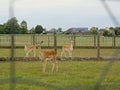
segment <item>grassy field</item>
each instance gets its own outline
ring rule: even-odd
[[[56,72],[52,73],[51,70],[51,66],[52,66],[48,61],[46,70],[47,69],[45,73],[42,72],[42,65],[41,61],[31,61],[27,62],[17,61],[15,63],[15,74],[11,74],[10,73],[14,70],[12,69],[11,68],[11,63],[9,62],[0,62],[0,90],[9,90],[11,86],[10,81],[10,77],[11,79],[12,75],[15,77],[16,83],[15,85],[16,89],[17,90],[96,90],[98,89],[94,89],[94,87],[101,73],[104,69],[105,66],[107,65],[108,61],[72,61],[69,60],[65,61],[59,61],[59,72]],[[101,86],[99,90],[119,90],[120,88],[120,69],[119,71],[120,65],[120,61],[115,61],[105,77],[106,78],[102,81]],[[91,57],[91,56],[95,57],[96,55],[96,49],[74,49],[73,56],[86,57]],[[101,49],[101,56],[113,56],[116,50],[114,49]],[[10,49],[0,49],[0,57],[10,57]],[[15,57],[21,57],[25,56],[25,54],[24,49],[15,49]],[[61,49],[58,49],[58,56],[60,56]],[[37,51],[37,56],[38,54],[38,49]],[[29,55],[32,56],[32,53]],[[120,55],[119,53],[118,56]]]
[[[70,39],[73,39],[74,37],[76,44],[75,42],[76,46],[94,46],[95,43],[97,46],[97,35],[96,37],[91,35],[75,35],[77,36],[72,35],[58,34],[57,37],[57,45],[60,46],[65,44],[69,44],[70,43]],[[17,34],[19,35],[15,35],[15,45],[18,46],[23,46],[27,43],[28,44],[32,44],[34,40],[37,42],[43,40],[44,42],[43,46],[53,46],[54,44],[54,38],[52,34],[50,35],[35,35],[35,36],[31,34],[19,34],[21,35]],[[10,46],[11,44],[11,36],[9,35],[4,34],[0,34],[0,46]],[[114,41],[113,37],[105,37],[101,36],[100,39],[100,46],[113,46],[114,42]],[[115,37],[115,44],[116,46],[120,46],[119,40],[120,42],[120,37]]]
[[[15,62],[15,68],[16,90],[95,90],[94,87],[96,82],[104,68],[108,62],[108,61],[68,61],[59,61],[59,72],[51,72],[51,65],[48,61],[46,71],[44,74],[42,71],[42,65],[41,61],[33,62],[22,62],[19,61]],[[120,69],[120,61],[115,61],[112,65],[112,67],[108,70],[107,74],[104,79],[101,83],[101,88],[100,86],[99,90],[120,90]],[[10,74],[11,69],[10,66],[10,62],[0,62],[0,90],[9,90],[10,86],[10,82],[9,78],[10,78],[12,74]]]
[[[14,85],[16,89],[14,90],[97,90],[99,89],[94,89],[95,86],[97,81],[99,78],[105,67],[108,63],[108,61],[102,61],[98,60],[94,61],[74,61],[69,60],[65,61],[59,61],[59,72],[51,72],[51,66],[52,66],[48,61],[46,71],[44,74],[42,71],[42,65],[41,61],[27,61],[29,62],[16,61],[14,65],[15,65],[15,71],[14,68],[11,68],[11,64],[10,62],[6,62],[0,61],[0,90],[9,90],[12,84],[10,82],[14,80],[10,78],[14,76],[16,84]],[[120,66],[120,61],[115,61],[110,68],[110,69],[107,70],[107,74],[101,82],[99,90],[120,90]],[[96,55],[96,49],[74,49],[73,54],[73,56],[86,57],[95,57]],[[116,50],[114,49],[101,49],[100,52],[101,52],[101,56],[110,56],[112,57],[115,53]],[[0,57],[10,57],[10,49],[2,49],[1,47],[0,52]],[[24,49],[15,49],[15,57],[21,57],[25,56],[25,54]],[[58,49],[58,56],[60,56],[61,49]],[[38,49],[37,51],[37,57],[38,55]],[[32,52],[31,55],[29,56],[32,56]],[[119,53],[118,56],[120,55]]]
[[[79,48],[81,49],[74,49],[73,52],[73,57],[96,57],[97,55],[97,49],[83,49]],[[116,50],[117,49],[100,49],[100,56],[103,57],[111,57],[115,54]],[[12,50],[8,49],[0,48],[0,57],[10,57],[10,51]],[[24,57],[25,55],[24,49],[15,49],[15,57]],[[61,49],[58,49],[58,56],[61,56]],[[39,56],[39,50],[37,49],[36,53],[37,51],[37,55],[35,56]],[[117,56],[120,56],[120,51],[118,51]],[[30,56],[30,57],[34,55],[33,54],[31,51]],[[43,50],[47,50],[49,49],[45,49]]]

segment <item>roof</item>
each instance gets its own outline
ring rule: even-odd
[[[47,32],[49,33],[53,33],[57,31],[55,30],[57,29],[53,28],[51,29],[48,31]]]
[[[66,32],[73,33],[82,33],[89,32],[88,28],[68,28],[70,29],[66,30]]]

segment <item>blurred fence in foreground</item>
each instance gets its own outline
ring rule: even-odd
[[[11,84],[9,86],[9,90],[16,90],[16,86],[18,79],[21,84],[28,84],[30,86],[35,85],[40,86],[44,86],[50,88],[54,88],[54,90],[67,90],[63,88],[55,85],[53,85],[50,83],[39,82],[34,80],[22,78],[20,75],[17,79],[16,70],[16,68],[14,60],[14,44],[15,42],[15,46],[23,46],[25,44],[26,40],[26,38],[22,36],[20,38],[16,38],[20,36],[19,35],[15,35],[15,38],[10,36],[10,35],[4,37],[4,35],[2,36],[0,36],[0,46],[11,46],[11,58],[10,67],[9,69],[10,73],[9,77],[4,78],[6,79],[2,79],[1,78],[0,83],[3,84],[5,83],[5,86],[8,86],[6,83],[7,83]],[[117,37],[104,37],[95,39],[97,38],[95,37],[86,37],[83,39],[82,40],[83,36],[78,37],[74,37],[75,42],[75,46],[83,46],[87,45],[89,46],[93,46],[95,47],[97,43],[98,49],[103,45],[114,47],[119,47],[119,38]],[[112,82],[104,87],[104,89],[102,89],[102,83],[104,80],[108,72],[112,66],[117,57],[114,56],[118,56],[119,50],[116,50],[112,56],[111,54],[112,61],[111,59],[105,67],[104,67],[95,83],[93,90],[107,90],[106,87],[109,87],[109,90],[119,90],[120,88],[119,89],[120,84],[118,83]],[[118,20],[117,19],[111,10],[108,4],[106,3],[109,1],[120,1],[120,0],[99,0],[101,1],[103,6],[106,10],[106,11],[109,15],[115,26],[118,26],[119,24]],[[48,46],[54,45],[53,41],[51,41],[53,37],[54,36],[44,38],[44,39],[42,37],[38,38],[30,36],[29,35],[27,40],[32,42],[29,42],[29,44],[35,43],[33,41],[33,40],[37,40],[41,39],[45,40],[46,41],[45,45]],[[13,17],[14,15],[14,4],[16,0],[10,0],[9,11],[10,17]],[[69,35],[67,38],[65,36],[65,40],[62,36],[60,39],[62,41],[57,42],[57,46],[60,45],[68,43],[70,39]],[[89,85],[85,85],[84,87],[89,87],[81,90],[88,90],[90,89]],[[24,90],[26,90],[29,88],[24,88]],[[71,90],[78,88],[76,87],[72,89]],[[75,77],[78,79],[79,79],[79,77]],[[12,34],[14,31],[13,29],[13,31]],[[39,75],[41,75],[40,73]],[[112,87],[111,85],[112,83]],[[41,80],[42,82],[42,79]]]

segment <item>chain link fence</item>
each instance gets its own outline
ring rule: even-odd
[[[93,36],[95,35],[67,35],[63,34],[63,35],[58,34],[56,37],[57,39],[57,46],[60,47],[65,44],[69,44],[71,39],[75,40],[74,41],[74,47],[78,48],[77,47],[83,48],[81,47],[92,48],[96,48],[97,46],[97,37],[98,39],[97,35]],[[48,47],[53,47],[54,45],[54,36],[53,34],[49,35],[45,35],[29,34],[21,34],[17,35],[16,33],[16,35],[14,34],[15,41],[13,42],[15,42],[15,46],[17,47],[21,47],[23,48],[25,44],[30,45],[34,44],[36,41],[36,43],[43,40],[44,41],[45,41],[43,46]],[[101,36],[99,37],[100,39],[99,44],[100,42],[100,47],[111,48],[115,48],[119,47],[120,43],[119,40],[120,42],[120,37],[116,36],[108,37]],[[0,37],[0,47],[4,47],[11,46],[11,35],[5,34],[1,34]]]
[[[119,48],[119,45],[120,37],[114,37],[116,36],[111,37],[107,37],[99,36],[99,37],[96,35],[97,36],[87,35],[74,35],[76,34],[70,35],[65,35],[59,34],[57,35],[56,36],[56,42],[58,51],[61,52],[62,45],[68,45],[70,44],[70,40],[73,39],[74,41],[74,48],[73,57],[79,57],[83,58],[88,57],[99,57],[97,56],[104,57],[111,57],[111,54],[112,52],[110,51],[115,51],[116,48]],[[45,35],[29,34],[23,34],[19,35],[15,34],[17,35],[14,34],[14,38],[15,50],[22,50],[18,52],[20,52],[20,53],[24,52],[23,49],[24,51],[24,46],[27,45],[34,45],[34,44],[39,42],[43,40],[44,41],[44,45],[43,43],[42,48],[48,48],[55,49],[54,45],[56,44],[54,43],[55,39],[54,34],[49,35]],[[12,36],[11,35],[3,34],[4,35],[0,35],[0,48],[3,49],[3,48],[8,49],[11,47],[11,40]],[[91,52],[95,53],[88,56],[82,55],[80,54],[84,53],[82,54],[86,53],[83,51],[81,52],[82,49],[86,49],[87,48],[89,52],[89,50],[94,50]],[[14,57],[24,57],[24,55],[22,54],[18,56],[17,55]],[[0,54],[0,57],[6,57],[6,55],[2,56]],[[104,53],[107,52],[111,52],[111,53],[107,54]],[[74,54],[76,52],[80,53],[78,54]],[[101,47],[99,49],[98,51],[98,47]],[[60,58],[60,53],[58,55]],[[98,37],[99,39],[99,40],[98,42]],[[76,50],[79,49],[79,51]],[[99,43],[99,46],[98,45]]]
[[[101,72],[96,80],[94,85],[83,85],[79,84],[74,87],[71,86],[67,87],[62,87],[56,84],[47,83],[47,80],[46,83],[42,81],[42,75],[46,75],[46,79],[47,77],[47,75],[55,75],[53,74],[43,74],[39,73],[40,77],[38,77],[41,81],[31,79],[31,78],[35,78],[33,74],[33,76],[29,75],[29,78],[25,78],[18,75],[16,75],[17,70],[19,70],[19,68],[20,67],[16,66],[15,57],[15,47],[18,46],[22,46],[23,48],[25,42],[26,42],[24,38],[29,38],[26,40],[30,42],[27,44],[32,44],[37,41],[41,40],[41,38],[47,42],[43,45],[48,47],[53,46],[57,46],[53,44],[55,43],[54,38],[53,36],[39,36],[39,35],[34,37],[34,35],[26,35],[22,36],[14,35],[14,25],[11,33],[11,35],[0,35],[0,46],[9,46],[11,47],[10,52],[10,63],[8,64],[4,64],[7,66],[9,65],[8,70],[9,68],[9,72],[4,72],[8,74],[8,77],[3,77],[3,80],[1,75],[0,84],[3,85],[3,84],[5,85],[5,89],[6,90],[8,89],[7,87],[9,87],[9,89],[9,90],[19,90],[19,88],[21,88],[18,84],[26,84],[30,87],[32,87],[33,86],[34,90],[38,89],[34,87],[35,86],[39,87],[43,87],[43,90],[45,89],[46,90],[44,87],[47,87],[47,90],[69,90],[76,90],[79,85],[81,88],[81,90],[108,90],[105,88],[109,87],[109,90],[119,90],[120,88],[120,82],[118,83],[111,83],[106,85],[102,85],[102,83],[105,79],[105,78],[112,67],[112,66],[117,59],[116,57],[119,56],[120,51],[119,50],[119,37],[110,37],[112,38],[103,37],[99,38],[94,36],[93,37],[85,36],[79,36],[75,37],[75,46],[84,46],[86,45],[95,47],[97,46],[98,51],[100,50],[100,46],[115,47],[113,48],[117,47],[111,56],[111,58],[102,69]],[[119,0],[100,0],[103,6],[113,22],[115,26],[119,26],[119,23],[117,19],[111,10],[107,3],[107,2],[111,1],[120,3],[119,2]],[[69,41],[71,37],[67,36],[61,36],[63,37],[58,36],[56,39],[60,41],[56,43],[58,44],[56,45],[60,46],[63,44],[64,44]],[[9,8],[9,12],[10,18],[14,16],[14,4],[16,0],[10,0]],[[28,64],[30,65],[28,69],[35,68],[37,67],[33,66],[32,65],[33,64]],[[23,63],[20,62],[21,69],[24,63],[25,64],[27,65],[28,63],[29,62]],[[29,90],[29,88],[26,88],[22,87],[25,90]],[[97,52],[98,57],[100,57],[99,54],[99,52]],[[37,62],[33,62],[37,65],[39,63]],[[83,42],[85,41],[88,40],[88,42],[87,43]],[[78,77],[74,77],[78,79],[80,78]],[[66,38],[67,38],[67,40],[63,39]],[[24,67],[22,70],[24,71]],[[26,73],[26,75],[28,74],[30,73]],[[5,83],[9,83],[9,85],[7,84]],[[99,40],[100,42],[100,43],[98,42]],[[92,89],[89,88],[93,87],[92,88]],[[63,63],[62,61],[61,64]],[[74,62],[69,62],[72,63]],[[1,66],[2,68],[2,63]],[[17,63],[19,64],[19,62]],[[53,82],[52,80],[51,82]],[[17,87],[15,86],[17,85]],[[1,89],[1,85],[0,87]],[[83,40],[84,39],[86,40]],[[118,75],[119,77],[119,74]]]

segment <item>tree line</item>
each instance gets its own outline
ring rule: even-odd
[[[40,34],[44,32],[45,33],[47,33],[46,29],[43,28],[42,25],[37,25],[29,30],[28,31],[27,23],[24,19],[19,25],[17,18],[15,17],[12,18],[8,20],[8,21],[3,24],[0,24],[0,34],[10,34],[14,33],[15,34]],[[89,31],[89,34],[96,35],[99,33],[104,36],[120,36],[120,27],[111,27],[100,29],[99,29],[96,27],[91,27]],[[57,30],[64,33],[62,30],[62,28],[60,28]]]
[[[92,34],[97,35],[98,33],[104,36],[120,36],[120,27],[109,27],[101,29],[99,29],[96,27],[92,27],[90,30],[90,34]]]
[[[41,26],[43,25],[36,25],[35,29],[34,26],[32,29],[28,30],[27,23],[24,19],[19,25],[17,18],[15,17],[12,18],[8,20],[8,21],[3,24],[0,24],[0,34],[29,34],[27,33],[35,34],[39,34],[43,32],[44,31],[46,30]]]

